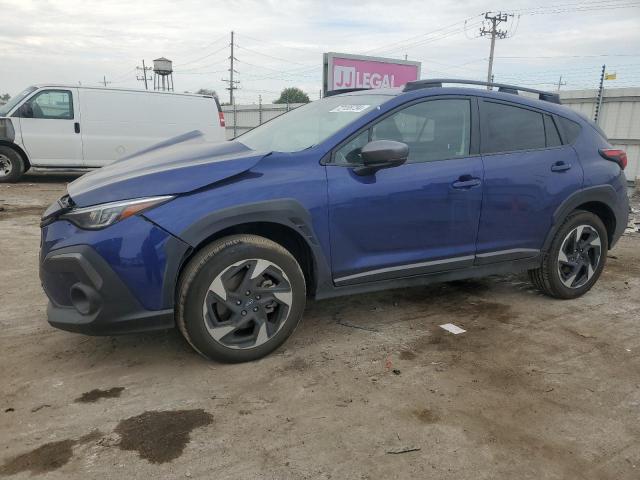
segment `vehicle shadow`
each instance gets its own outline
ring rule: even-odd
[[[16,182],[17,184],[32,183],[38,183],[42,184],[53,183],[68,183],[73,181],[83,175],[83,173],[57,172],[35,173],[27,172],[21,179]]]

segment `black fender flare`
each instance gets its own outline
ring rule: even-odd
[[[263,201],[231,207],[215,211],[203,217],[178,235],[180,239],[190,245],[191,249],[196,249],[210,238],[222,231],[234,226],[251,223],[273,223],[287,227],[296,232],[303,238],[312,254],[314,278],[316,289],[331,283],[331,277],[329,265],[312,226],[311,215],[301,203],[294,199],[287,198]],[[165,300],[168,295],[174,296],[175,282],[165,282],[173,285],[165,285]],[[177,283],[178,273],[184,265],[185,258],[175,269],[174,275]]]
[[[592,202],[597,202],[605,204],[613,211],[616,218],[616,226],[621,222],[615,207],[619,203],[616,191],[612,185],[601,185],[586,188],[576,191],[568,197],[558,206],[553,214],[552,221],[552,225],[543,244],[543,251],[548,251],[554,236],[566,217],[579,206],[585,203]]]

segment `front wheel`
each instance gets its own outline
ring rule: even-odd
[[[12,148],[6,146],[0,145],[0,183],[9,183],[18,181],[22,176],[25,170],[24,161],[18,152]]]
[[[530,278],[536,287],[546,294],[555,298],[568,299],[579,297],[591,289],[598,279],[605,265],[608,248],[608,239],[606,229],[599,217],[592,213],[583,211],[578,211],[569,215],[554,237],[549,250],[545,255],[540,268],[529,271]]]
[[[178,294],[177,323],[184,336],[196,351],[208,358],[224,362],[240,362],[253,360],[265,356],[280,346],[292,333],[301,319],[306,300],[305,279],[298,263],[291,253],[275,242],[255,235],[235,235],[220,239],[205,247],[190,261],[182,274]]]

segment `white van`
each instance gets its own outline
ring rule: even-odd
[[[104,166],[116,160],[169,138],[195,130],[201,131],[207,141],[225,141],[224,117],[218,99],[211,96],[140,90],[56,85],[39,85],[29,87],[0,108],[0,182],[15,182],[26,170],[81,170]]]

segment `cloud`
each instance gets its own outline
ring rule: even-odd
[[[489,47],[487,38],[476,38],[481,17],[473,17],[488,9],[536,9],[541,5],[531,0],[516,0],[508,2],[404,0],[401,7],[390,1],[239,0],[232,2],[197,0],[139,2],[115,0],[0,0],[0,10],[3,14],[0,26],[0,90],[14,94],[29,84],[46,82],[96,84],[105,76],[115,86],[140,88],[135,68],[143,58],[149,61],[162,55],[172,59],[176,65],[175,84],[178,91],[212,88],[224,94],[230,29],[237,33],[236,67],[241,85],[236,97],[242,102],[256,101],[260,94],[266,102],[276,98],[280,89],[293,85],[303,88],[315,99],[321,86],[322,52],[337,51],[409,58],[423,61],[423,75],[484,78]],[[599,76],[600,65],[605,62],[619,72],[619,86],[640,84],[640,8],[591,11],[562,11],[547,15],[522,15],[518,21],[515,16],[509,27],[514,37],[497,41],[495,71],[497,80],[540,85],[555,83],[561,74],[568,83],[567,88],[594,86]],[[571,58],[506,58],[504,57],[583,56]],[[630,56],[588,57],[598,54],[613,54]],[[465,28],[462,20],[472,16]]]

